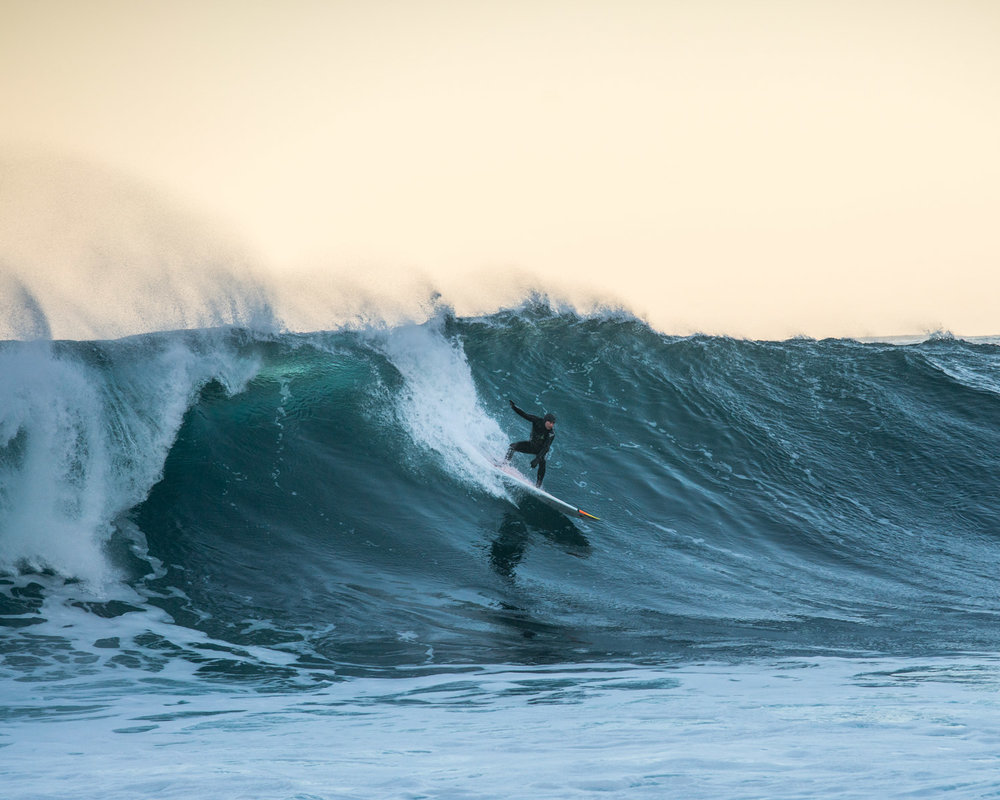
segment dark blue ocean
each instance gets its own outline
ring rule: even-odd
[[[912,341],[794,340],[775,342],[662,335],[626,313],[579,315],[534,302],[479,318],[457,318],[445,308],[423,324],[362,327],[304,334],[228,328],[154,333],[108,341],[12,341],[0,343],[0,775],[4,798],[456,798],[745,798],[1000,797],[1000,580],[1000,344],[941,335]],[[529,431],[507,401],[559,416],[544,488],[602,519],[570,519],[501,483],[489,463]]]

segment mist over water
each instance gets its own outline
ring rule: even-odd
[[[231,235],[150,187],[83,162],[36,157],[0,160],[0,339],[106,339],[159,330],[214,327],[222,325],[267,326],[271,315],[257,266]]]
[[[413,266],[383,263],[326,263],[277,269],[263,262],[222,223],[183,205],[151,186],[85,162],[40,156],[0,159],[0,339],[108,339],[158,331],[236,326],[262,331],[316,331],[345,327],[376,327],[428,320],[444,303],[467,314],[488,313],[540,292],[572,298],[572,306],[583,310],[622,305],[619,299],[604,298],[579,286],[545,285],[517,269],[505,268],[441,280]]]

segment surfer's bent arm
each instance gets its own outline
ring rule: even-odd
[[[538,460],[543,460],[546,456],[549,450],[554,439],[554,435],[549,437],[540,450],[537,455]]]

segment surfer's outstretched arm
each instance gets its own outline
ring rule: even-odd
[[[533,423],[541,418],[534,415],[528,413],[523,410],[517,406],[513,400],[510,400],[510,405],[513,410],[520,416],[525,419]]]
[[[513,400],[510,400],[509,403],[512,410],[520,416],[527,419],[528,415],[524,411],[517,406]]]

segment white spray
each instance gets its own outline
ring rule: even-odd
[[[377,344],[405,379],[405,385],[396,405],[399,419],[417,445],[438,455],[447,471],[460,480],[471,483],[498,496],[503,492],[500,482],[490,468],[492,460],[502,456],[509,441],[495,420],[485,411],[480,403],[470,367],[460,344],[447,341],[442,331],[442,319],[438,317],[422,325],[407,325],[377,333]]]
[[[54,344],[43,342],[6,342],[0,349],[0,515],[0,569],[50,569],[62,575],[82,578],[96,592],[117,580],[103,552],[117,517],[144,499],[161,474],[167,453],[199,388],[215,376],[235,391],[256,371],[256,364],[216,346],[194,347],[177,337],[164,336],[120,345],[110,356],[106,351],[93,365],[82,358],[79,351],[60,354]]]

